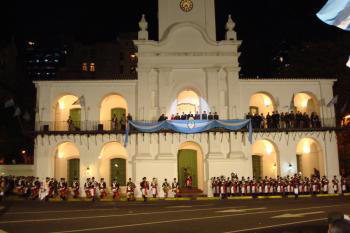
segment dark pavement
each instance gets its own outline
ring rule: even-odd
[[[35,201],[26,201],[4,202],[0,204],[5,207],[0,217],[0,229],[9,232],[29,233],[34,232],[131,232],[139,233],[152,232],[159,233],[163,232],[176,233],[221,232],[219,233],[252,232],[265,233],[269,232],[302,233],[316,233],[327,232],[327,216],[329,212],[339,211],[350,215],[350,197],[322,197],[324,198],[286,199],[236,200],[208,201],[171,201],[127,202],[51,202],[47,203]]]

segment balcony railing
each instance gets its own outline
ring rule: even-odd
[[[64,121],[46,122],[41,121],[36,123],[35,131],[43,133],[48,132],[53,132],[86,133],[91,133],[98,132],[96,133],[106,132],[121,133],[125,133],[125,126],[119,122],[116,124],[111,121],[74,121],[70,124]],[[276,128],[266,128],[266,124],[264,128],[253,128],[253,131],[320,131],[341,128],[336,126],[334,118],[329,118],[327,119],[322,119],[319,126],[313,127],[311,125],[305,126],[302,124],[298,127],[292,127],[286,128],[284,124],[281,124],[282,127]],[[223,132],[228,130],[222,129],[214,129],[210,131]],[[134,128],[130,132],[137,132]],[[248,129],[243,129],[240,131],[245,131]],[[146,122],[152,122],[151,120]]]

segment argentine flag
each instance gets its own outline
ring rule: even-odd
[[[328,1],[324,7],[317,13],[318,18],[327,24],[336,26],[344,30],[350,31],[350,0],[328,0]]]

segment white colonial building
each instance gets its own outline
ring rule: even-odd
[[[332,87],[335,80],[313,79],[239,79],[238,51],[241,41],[237,40],[233,22],[229,16],[226,26],[226,40],[216,41],[216,32],[214,0],[159,0],[159,41],[148,40],[147,23],[144,16],[140,22],[139,39],[133,42],[137,48],[138,64],[137,68],[138,80],[105,80],[53,81],[36,81],[38,113],[36,119],[37,136],[35,142],[35,172],[38,177],[64,177],[70,180],[75,176],[79,176],[82,185],[88,177],[105,178],[109,184],[112,178],[117,177],[122,186],[129,177],[138,184],[145,175],[149,180],[156,176],[161,184],[165,177],[170,181],[181,176],[179,171],[185,167],[190,170],[194,179],[194,184],[206,194],[211,195],[210,178],[223,175],[227,176],[234,172],[241,176],[283,176],[301,172],[306,176],[311,175],[315,169],[319,170],[321,175],[339,176],[337,141],[335,131],[324,126],[335,126],[333,106],[328,107],[324,104],[330,101],[333,97]],[[124,147],[125,132],[111,130],[111,119],[114,114],[118,117],[130,113],[135,120],[156,121],[161,113],[168,115],[192,111],[218,112],[221,119],[244,119],[247,112],[252,110],[264,113],[275,111],[288,111],[292,98],[296,109],[306,113],[316,112],[322,120],[323,127],[316,130],[261,130],[253,133],[253,145],[248,142],[248,133],[244,131],[228,132],[206,132],[195,134],[163,133],[131,133],[126,147]],[[67,120],[70,115],[74,123],[74,130],[68,127]]]

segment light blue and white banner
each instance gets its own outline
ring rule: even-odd
[[[336,26],[344,30],[350,31],[350,0],[328,0],[328,1],[324,7],[317,13],[318,18],[327,24]]]
[[[141,121],[129,121],[129,126],[126,133],[125,142],[126,146],[128,142],[128,130],[132,125],[137,131],[144,132],[158,132],[162,130],[171,130],[176,132],[188,134],[199,133],[207,131],[214,128],[223,128],[232,131],[236,131],[241,129],[245,127],[247,128],[249,133],[248,138],[249,142],[252,143],[252,129],[251,120],[250,119],[246,120],[187,120],[169,120],[158,122],[149,123]]]

